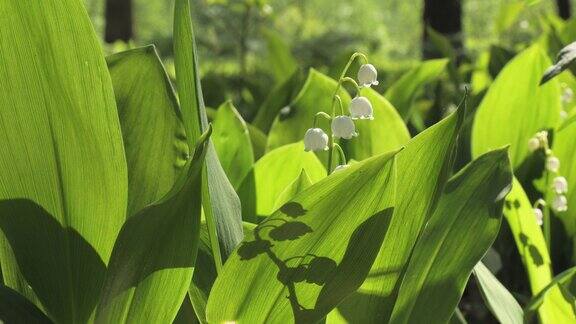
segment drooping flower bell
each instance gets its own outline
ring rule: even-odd
[[[560,167],[560,161],[557,157],[553,156],[549,156],[546,160],[546,169],[551,172],[553,172],[555,173],[559,171]]]
[[[370,87],[372,85],[378,85],[379,83],[377,79],[377,71],[375,67],[371,64],[363,64],[360,68],[357,75],[358,79],[358,82],[360,86]]]
[[[328,150],[328,135],[320,128],[311,128],[306,131],[304,138],[305,151],[317,151]]]
[[[539,208],[534,208],[533,210],[534,212],[537,224],[541,226],[543,223],[543,213],[541,209]]]
[[[558,195],[554,197],[552,204],[552,209],[556,212],[564,212],[568,210],[568,204],[567,199],[565,195]]]
[[[337,116],[332,120],[331,127],[334,137],[337,138],[351,139],[351,138],[356,136],[359,134],[355,130],[355,126],[353,121],[350,117],[346,116]]]
[[[561,176],[560,176],[553,178],[553,186],[552,184],[554,191],[558,194],[563,194],[567,193],[568,189],[568,183],[565,177]]]
[[[372,105],[367,98],[362,96],[358,96],[351,100],[349,108],[352,119],[373,119],[373,110]]]
[[[528,150],[529,148],[530,152],[534,152],[539,149],[540,149],[541,145],[540,147],[541,144],[539,139],[535,137],[532,137],[528,142]]]

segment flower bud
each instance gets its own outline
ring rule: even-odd
[[[379,83],[377,80],[377,71],[375,67],[371,64],[363,64],[360,68],[357,76],[359,85],[362,86],[370,87],[372,85],[378,85]]]
[[[326,133],[320,128],[311,128],[306,131],[304,138],[305,151],[315,151],[328,150],[328,137]]]
[[[540,142],[538,138],[534,137],[532,137],[528,142],[528,148],[532,153],[540,148]]]
[[[553,178],[553,187],[554,191],[558,194],[563,194],[567,193],[568,189],[568,183],[565,177],[561,176],[560,176]]]
[[[365,97],[360,96],[354,98],[350,103],[349,109],[352,119],[373,119],[373,109],[371,104],[369,100]]]
[[[554,197],[552,204],[552,209],[556,212],[564,212],[568,210],[568,204],[567,199],[565,195],[558,195]]]
[[[534,208],[533,210],[534,212],[537,224],[541,226],[543,223],[543,213],[541,209],[539,208]]]
[[[553,172],[555,173],[559,171],[560,165],[560,161],[557,157],[553,156],[549,156],[546,160],[546,169],[551,172]]]
[[[350,117],[346,116],[337,116],[332,120],[331,127],[334,137],[339,138],[350,139],[358,135],[355,130],[355,126],[353,121]]]
[[[546,147],[548,144],[548,132],[546,131],[539,131],[541,132],[537,132],[535,136],[540,142],[540,146],[542,147]]]

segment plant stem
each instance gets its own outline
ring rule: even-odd
[[[208,231],[211,249],[213,254],[214,262],[215,262],[217,275],[219,275],[222,269],[223,265],[219,242],[217,232],[217,228],[212,211],[212,204],[211,204],[208,186],[206,181],[203,181],[202,196],[204,214]],[[207,176],[207,170],[205,165],[203,173],[204,172],[203,176],[206,178]]]
[[[550,209],[549,204],[545,204],[543,212],[543,232],[545,240],[549,253],[551,252],[551,232]],[[545,184],[546,188],[544,192],[544,196],[547,201],[549,201],[549,186],[550,188],[549,178],[550,172],[546,170],[545,175]]]

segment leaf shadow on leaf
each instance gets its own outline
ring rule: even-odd
[[[59,322],[86,322],[97,303],[103,284],[106,272],[106,265],[96,251],[74,228],[62,227],[55,217],[38,204],[28,199],[12,199],[0,201],[0,228],[7,239],[14,253],[18,265],[24,277],[32,287],[47,311],[53,319]]]
[[[349,241],[343,257],[340,263],[328,257],[311,254],[297,255],[283,260],[272,250],[274,243],[288,240],[294,241],[314,232],[312,228],[302,221],[291,221],[278,217],[265,219],[254,231],[254,240],[242,243],[237,251],[242,261],[250,261],[261,255],[265,255],[278,267],[277,279],[286,289],[294,317],[295,323],[312,323],[321,320],[341,301],[340,297],[356,290],[368,275],[373,262],[369,262],[359,269],[359,256],[372,260],[376,258],[385,234],[379,229],[386,228],[393,212],[393,208],[388,208],[371,216],[355,229]],[[301,305],[298,299],[296,284],[303,282],[323,287],[316,300],[314,308],[308,309]],[[307,210],[297,202],[288,202],[279,209],[288,216],[293,218],[303,216]],[[372,237],[381,243],[367,242],[366,237]],[[263,233],[263,229],[269,229],[267,235]]]
[[[523,231],[519,236],[521,243],[527,252],[528,251],[530,254],[532,259],[536,266],[540,266],[544,265],[544,259],[536,246],[530,242],[530,237],[526,235]],[[506,200],[504,208],[509,210],[512,209],[516,209],[516,213],[520,213],[521,206],[520,201],[516,199],[513,201]]]

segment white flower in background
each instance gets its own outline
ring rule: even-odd
[[[560,116],[561,120],[563,120],[567,119],[568,115],[568,112],[564,110],[561,110],[560,112]]]
[[[355,130],[355,126],[353,121],[350,117],[346,116],[337,116],[332,120],[331,127],[334,137],[339,138],[350,139],[358,135]]]
[[[536,150],[540,149],[540,141],[538,138],[534,137],[532,137],[528,142],[528,149],[532,152],[536,151]]]
[[[526,20],[522,20],[519,24],[520,28],[523,29],[528,29],[530,27],[530,23]]]
[[[304,138],[305,151],[315,151],[328,150],[328,135],[320,128],[311,128],[306,131]]]
[[[543,213],[541,209],[539,208],[533,208],[534,212],[537,223],[537,224],[541,226],[543,223]]]
[[[345,164],[343,165],[338,165],[334,170],[334,172],[340,171],[349,167],[349,165]]]
[[[567,86],[563,88],[563,89],[561,97],[561,100],[564,105],[566,105],[572,102],[574,95],[573,90]]]
[[[553,187],[554,191],[558,194],[563,194],[567,193],[568,189],[568,183],[565,177],[561,176],[560,176],[553,178]]]
[[[553,172],[555,173],[559,171],[560,165],[560,161],[557,157],[553,156],[549,156],[546,160],[546,169],[551,172]]]
[[[373,109],[371,104],[369,100],[365,97],[360,96],[354,98],[350,103],[349,109],[352,119],[373,119]]]
[[[568,204],[567,199],[565,195],[559,195],[555,196],[553,201],[552,204],[552,209],[556,212],[563,212],[567,211],[568,207]]]
[[[541,147],[543,147],[547,146],[548,142],[548,132],[546,131],[541,131],[536,133],[535,137],[540,141]]]
[[[375,67],[371,64],[363,64],[360,68],[357,75],[359,83],[360,86],[364,86],[369,87],[372,85],[378,85],[379,83],[377,80],[377,71]]]

